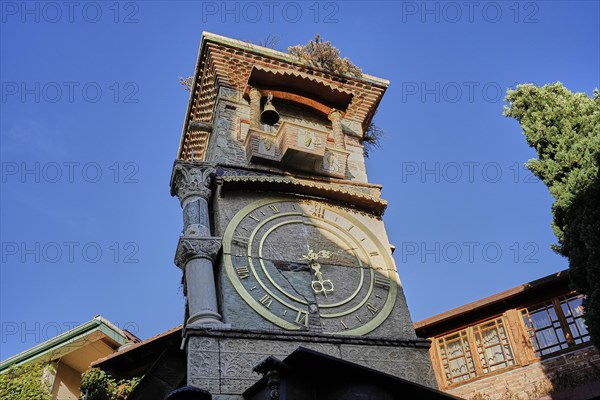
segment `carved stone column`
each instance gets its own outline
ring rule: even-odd
[[[171,181],[171,194],[179,198],[183,211],[183,235],[180,237],[175,257],[175,264],[183,270],[184,274],[189,313],[189,318],[186,322],[186,327],[197,326],[222,326],[221,316],[218,312],[218,308],[214,275],[214,262],[221,246],[221,238],[211,237],[208,203],[212,195],[210,185],[215,173],[214,165],[206,162],[190,162],[176,161],[173,170]]]
[[[171,181],[171,195],[179,198],[183,211],[183,236],[189,236],[210,237],[210,228],[208,208],[208,202],[212,194],[209,188],[212,180],[215,174],[215,169],[213,164],[205,162],[188,162],[176,161],[173,169]]]
[[[249,93],[250,101],[250,124],[251,128],[259,129],[260,113],[260,103],[262,96],[260,91],[255,88],[251,88]]]
[[[332,127],[334,139],[334,144],[335,148],[345,149],[345,143],[343,130],[341,121],[342,117],[342,112],[336,109],[332,109],[327,118],[332,121]]]
[[[213,267],[216,257],[221,247],[221,239],[213,237],[205,238],[182,236],[179,241],[174,263],[184,271],[189,313],[189,317],[186,323],[186,327],[215,326],[222,326],[222,317],[218,312],[218,308]]]

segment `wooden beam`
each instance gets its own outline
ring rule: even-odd
[[[260,89],[262,96],[267,96],[269,92],[272,93],[274,98],[291,101],[302,104],[306,106],[314,109],[322,113],[326,116],[331,112],[332,108],[322,103],[310,98],[290,92],[278,90],[266,89]]]

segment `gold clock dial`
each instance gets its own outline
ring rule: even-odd
[[[397,294],[397,279],[389,251],[351,211],[314,200],[301,200],[293,198],[274,198],[255,201],[237,213],[227,226],[223,243],[225,271],[239,295],[261,316],[282,328],[292,330],[309,330],[352,335],[363,335],[374,329],[384,321],[392,310]]]

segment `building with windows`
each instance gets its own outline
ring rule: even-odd
[[[40,362],[45,365],[44,375],[40,383],[48,387],[53,400],[76,400],[80,398],[80,386],[82,373],[88,369],[93,361],[123,349],[140,341],[137,337],[130,332],[119,328],[103,317],[98,315],[91,320],[45,341],[33,347],[0,362],[0,375],[9,372],[11,368]]]
[[[592,344],[583,317],[582,296],[570,289],[567,270],[539,279],[415,323],[415,328],[418,336],[432,340],[430,353],[437,382],[442,390],[466,399],[590,399],[600,397],[600,354]]]

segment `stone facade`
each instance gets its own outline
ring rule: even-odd
[[[600,355],[597,349],[591,345],[574,351],[541,360],[526,366],[513,368],[505,372],[489,376],[455,387],[448,388],[447,392],[466,399],[497,400],[511,399],[520,400],[535,400],[550,392],[556,392],[576,386],[576,383],[592,379],[598,381],[600,377]]]
[[[248,124],[244,122],[250,120],[250,104],[241,96],[241,92],[231,89],[221,88],[215,108],[214,129],[209,142],[207,150],[207,161],[215,162],[242,167],[248,167],[249,163],[243,145]],[[244,132],[244,125],[246,125],[246,132]]]
[[[301,346],[383,372],[431,387],[436,387],[426,350],[428,343],[420,340],[408,341],[397,341],[378,339],[351,339],[339,337],[312,335],[285,334],[262,331],[239,330],[219,331],[214,330],[210,332],[193,330],[188,332],[188,351],[189,357],[188,368],[189,384],[209,391],[215,395],[217,399],[239,394],[258,380],[260,376],[252,372],[253,367],[270,355],[282,359]]]

